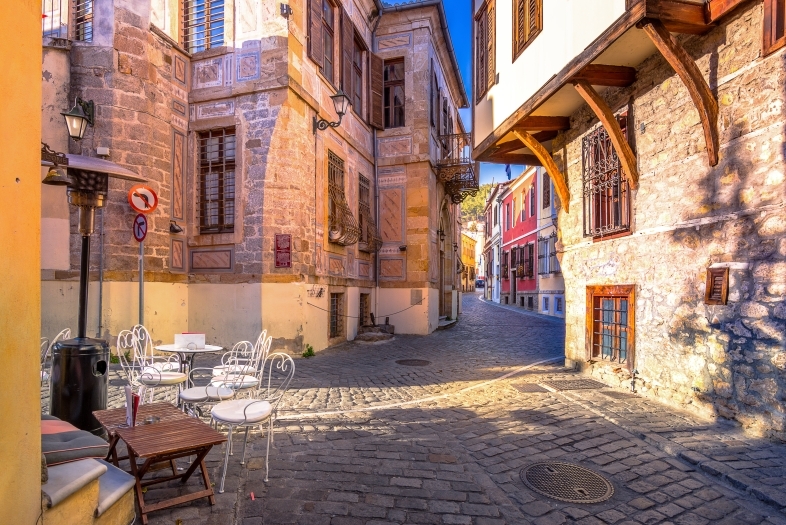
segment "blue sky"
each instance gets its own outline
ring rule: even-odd
[[[452,41],[467,92],[471,89],[471,27],[472,15],[471,0],[443,0]],[[480,183],[484,184],[492,181],[499,182],[507,179],[504,165],[482,163],[480,169]],[[471,109],[459,110],[463,121],[468,131],[472,126]],[[512,166],[512,173],[513,179],[523,171],[523,166]],[[392,4],[405,3],[400,1],[385,1],[386,4]]]

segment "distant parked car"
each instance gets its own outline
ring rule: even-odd
[[[475,284],[476,288],[484,288],[485,286],[485,281],[482,279],[477,279]]]

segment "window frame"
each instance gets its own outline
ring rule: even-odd
[[[182,45],[184,49],[190,53],[196,53],[223,46],[225,34],[225,16],[226,4],[225,0],[183,0],[182,9],[181,25]],[[200,7],[196,4],[203,1],[203,7],[206,12],[202,24],[193,23],[196,18],[189,19],[189,12],[194,13],[194,11]],[[198,46],[194,45],[195,40],[190,40],[194,32],[189,30],[202,27],[204,32],[204,42],[203,46]],[[221,14],[214,18],[211,16],[214,11]],[[216,29],[214,34],[213,29],[213,25],[220,26],[220,30]],[[188,9],[194,5],[194,10]]]
[[[543,0],[512,0],[513,10],[512,40],[513,54],[513,62],[515,62],[518,58],[543,30]],[[536,16],[535,27],[525,22],[526,26],[522,40],[522,36],[519,31],[519,4],[526,3],[525,11],[528,18],[531,11],[530,5],[535,5],[536,11]]]
[[[323,50],[322,55],[322,63],[318,68],[323,77],[333,86],[337,85],[336,78],[336,51],[335,53],[336,13],[337,9],[332,0],[321,0],[322,5],[320,26],[321,30],[322,46]],[[325,16],[325,5],[329,6],[332,13],[332,27],[326,23]],[[330,63],[331,74],[326,73],[326,62]],[[328,41],[330,44],[330,53],[328,53],[328,47],[325,45]],[[331,58],[328,60],[328,55]],[[326,31],[329,33],[327,36]]]
[[[237,171],[237,133],[235,126],[223,128],[218,128],[197,133],[197,168],[198,174],[197,221],[200,234],[212,234],[233,233],[236,220],[237,209],[235,203]],[[206,207],[211,201],[204,201],[207,192],[207,176],[214,174],[215,167],[219,162],[214,163],[208,158],[210,145],[206,142],[214,138],[219,139],[217,143],[217,154],[220,161],[220,170],[217,174],[218,178],[216,185],[217,217],[222,219],[214,226],[204,222],[209,213]],[[227,158],[227,140],[229,136],[233,137],[232,156]],[[228,202],[231,202],[231,224],[226,223]],[[226,197],[227,189],[231,185],[231,197]],[[231,173],[231,182],[227,184],[227,173]]]
[[[364,94],[366,90],[364,79],[364,65],[368,62],[365,57],[368,50],[360,36],[353,29],[354,37],[353,48],[352,71],[352,94],[350,95],[352,100],[352,110],[365,121],[366,119],[366,108],[364,104]],[[359,94],[359,109],[356,99]],[[358,51],[360,63],[357,62],[358,56]]]
[[[384,60],[383,73],[383,99],[384,129],[392,129],[406,126],[406,89],[405,85],[406,71],[406,63],[403,56]],[[401,123],[395,123],[396,107],[393,102],[395,98],[393,95],[395,87],[400,87],[403,95],[401,107]],[[395,80],[387,80],[388,66],[394,66],[398,64],[402,64],[402,78]]]
[[[549,175],[546,173],[542,173],[542,198],[543,202],[542,205],[542,209],[550,208],[551,204],[551,181]]]
[[[786,0],[764,0],[763,9],[763,36],[762,55],[765,56],[773,53],[786,45]]]
[[[585,351],[587,361],[604,362],[619,366],[626,366],[630,372],[635,368],[635,285],[601,285],[599,286],[587,286],[586,291]],[[625,333],[626,351],[625,362],[620,361],[619,354],[619,348],[611,348],[612,353],[609,359],[604,358],[604,352],[600,344],[596,344],[596,336],[604,335],[595,329],[596,323],[600,325],[607,324],[616,331],[621,317],[621,308],[617,309],[617,301],[627,300],[627,307],[625,311],[626,323]],[[602,308],[596,308],[596,301],[611,300],[615,301],[614,319],[609,322],[596,319],[595,315],[596,309],[602,312]],[[616,338],[621,341],[621,330],[608,334],[612,339]],[[598,346],[598,352],[594,351]]]

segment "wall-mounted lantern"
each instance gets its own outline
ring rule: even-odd
[[[348,96],[340,88],[337,93],[330,98],[333,100],[335,110],[338,115],[339,119],[337,122],[330,122],[324,119],[319,119],[315,116],[313,119],[313,133],[316,134],[317,130],[325,130],[329,127],[335,128],[340,125],[343,117],[348,111],[351,104]]]
[[[74,106],[70,111],[61,113],[65,120],[69,135],[73,139],[78,141],[82,139],[88,125],[93,126],[94,124],[95,108],[93,100],[85,101],[80,98],[77,98]]]

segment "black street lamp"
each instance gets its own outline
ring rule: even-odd
[[[82,139],[88,125],[93,126],[94,122],[95,109],[93,100],[87,101],[77,98],[74,106],[70,111],[61,113],[65,120],[69,135],[73,139],[77,141]]]
[[[335,128],[340,125],[343,117],[348,111],[351,104],[348,96],[340,88],[337,93],[330,98],[333,100],[335,110],[338,115],[339,119],[337,122],[330,122],[324,119],[319,119],[315,116],[313,119],[313,133],[316,134],[317,130],[325,130],[329,127]]]

